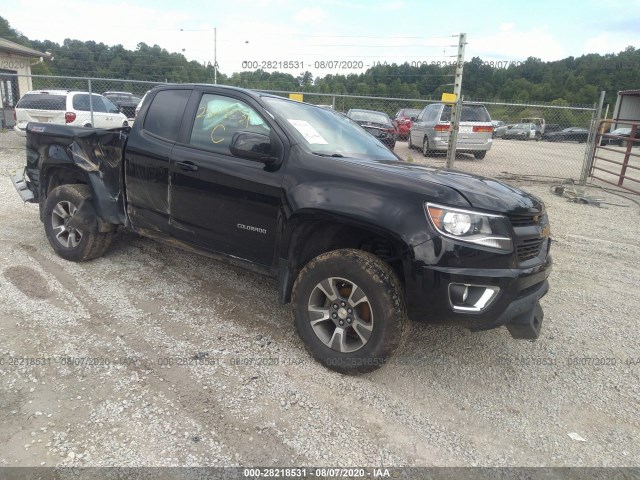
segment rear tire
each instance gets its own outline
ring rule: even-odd
[[[61,257],[67,260],[77,262],[85,261],[100,257],[109,249],[114,235],[113,231],[102,233],[98,231],[97,216],[91,200],[91,194],[88,186],[80,184],[69,184],[57,187],[49,193],[44,205],[44,223],[46,236],[54,251]],[[75,228],[68,226],[69,222],[79,210],[82,205],[87,215],[86,227]]]
[[[342,249],[324,253],[309,262],[299,274],[293,287],[292,298],[292,307],[296,329],[310,354],[327,368],[346,374],[354,374],[372,371],[384,365],[405,340],[409,329],[402,287],[395,273],[389,265],[370,253],[352,249]]]
[[[432,152],[429,148],[429,143],[427,138],[426,137],[423,139],[423,143],[422,152],[424,157],[427,157],[431,155],[433,153]]]
[[[411,136],[410,132],[408,135],[408,149],[410,150],[414,148],[414,147],[412,143]]]

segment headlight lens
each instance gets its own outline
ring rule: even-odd
[[[427,202],[425,206],[429,218],[436,229],[443,235],[460,241],[472,243],[507,252],[513,251],[513,244],[510,234],[510,225],[508,219],[504,216],[448,207]]]

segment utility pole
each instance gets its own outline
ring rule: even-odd
[[[217,84],[217,72],[218,68],[217,55],[217,28],[214,28],[214,84]]]
[[[447,156],[447,168],[453,168],[456,154],[456,146],[459,129],[461,110],[462,112],[462,104],[461,87],[463,74],[464,60],[464,54],[466,42],[466,33],[460,33],[459,38],[454,87],[455,102],[452,106],[450,129]]]

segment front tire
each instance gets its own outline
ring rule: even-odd
[[[292,306],[297,331],[311,355],[328,368],[346,374],[362,373],[372,371],[382,366],[401,345],[408,332],[408,323],[403,292],[399,280],[391,267],[372,254],[355,249],[341,249],[322,254],[307,264],[298,276],[293,287]]]
[[[476,159],[480,160],[485,158],[487,152],[485,151],[477,151],[473,153],[475,158]]]
[[[61,257],[67,260],[77,262],[85,261],[100,257],[109,249],[113,236],[113,231],[102,233],[98,231],[97,216],[91,200],[91,194],[88,186],[80,184],[61,185],[49,193],[44,205],[44,223],[46,236],[54,251]],[[76,215],[82,215],[82,226],[74,226],[73,220]]]
[[[408,149],[411,150],[415,147],[414,146],[412,143],[411,135],[409,132],[408,137]]]

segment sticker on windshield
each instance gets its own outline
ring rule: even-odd
[[[305,139],[305,140],[311,144],[329,144],[320,134],[314,127],[304,120],[297,120],[287,119],[291,124]]]

